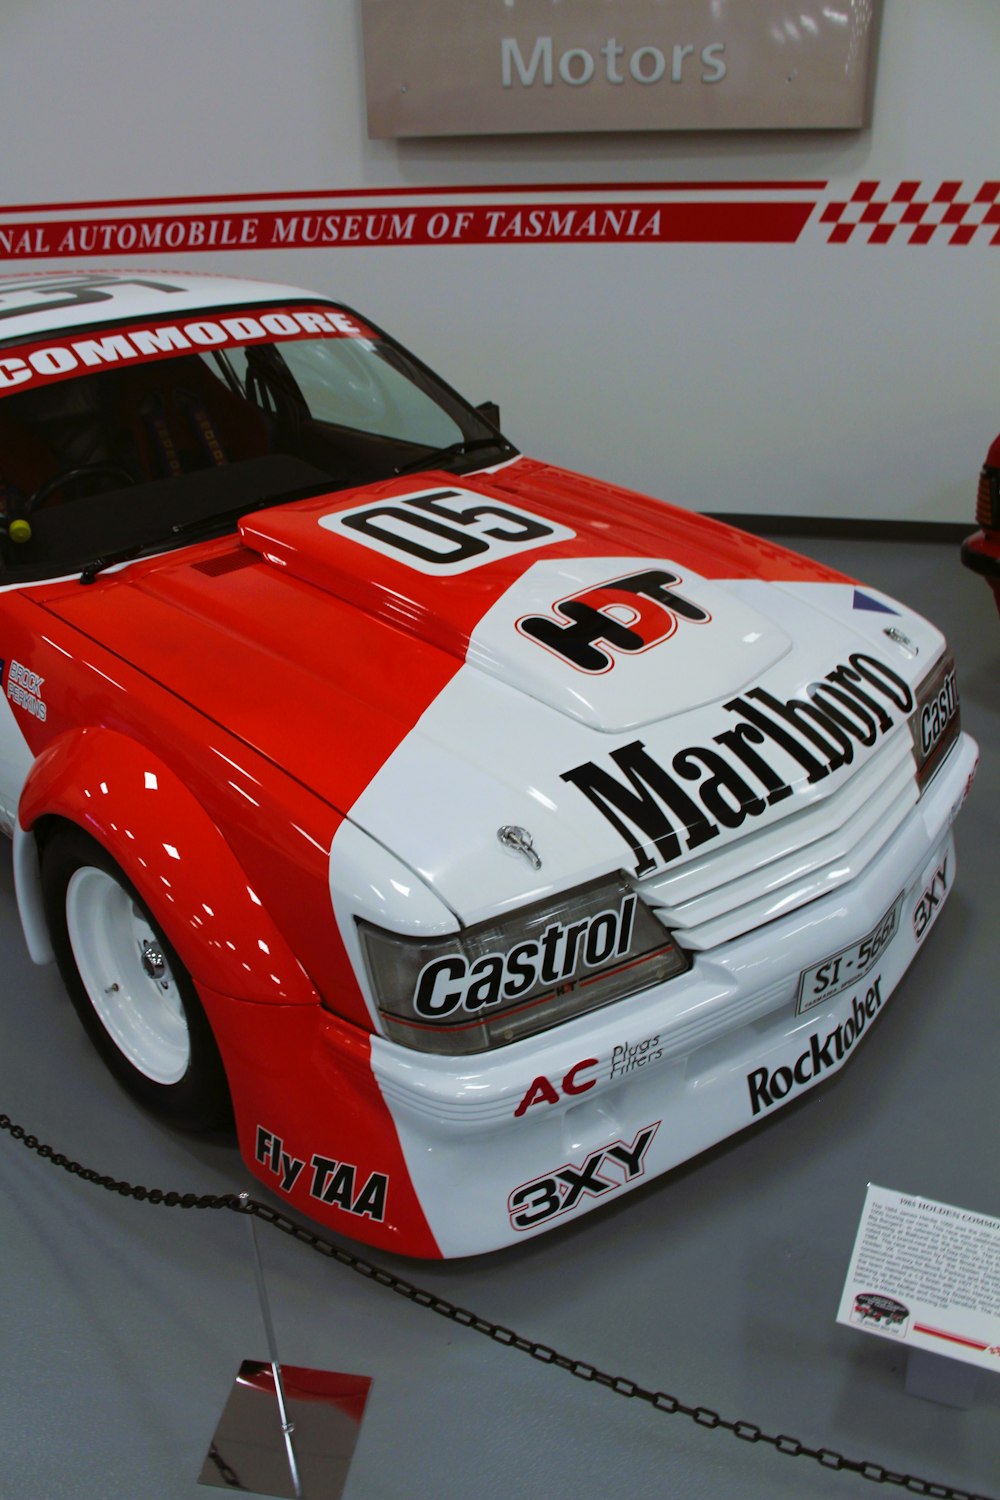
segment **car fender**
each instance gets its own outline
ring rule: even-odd
[[[55,816],[78,826],[105,847],[140,894],[196,983],[250,1002],[318,1003],[320,997],[253,888],[217,825],[183,782],[152,750],[116,729],[89,727],[59,734],[34,761],[21,794],[15,838],[15,882],[20,913],[31,956],[38,963],[53,958],[42,905],[38,841],[34,833],[40,819]]]

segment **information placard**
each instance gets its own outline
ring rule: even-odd
[[[1000,1219],[916,1196],[910,1196],[870,1184],[837,1317],[842,1324],[1000,1373]]]

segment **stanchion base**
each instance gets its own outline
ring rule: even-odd
[[[200,1484],[238,1492],[249,1492],[293,1500],[295,1496],[270,1362],[244,1361],[223,1411],[199,1477]],[[281,1372],[289,1420],[294,1424],[294,1446],[304,1500],[340,1500],[371,1385],[368,1377],[282,1365]]]

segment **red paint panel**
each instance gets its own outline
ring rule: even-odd
[[[10,655],[44,678],[45,722],[15,709],[17,720],[34,754],[55,754],[59,739],[88,725],[110,730],[148,754],[151,771],[162,758],[226,841],[240,870],[253,871],[253,892],[318,991],[359,1026],[370,1026],[368,1012],[333,918],[328,887],[328,855],[340,816],[309,789],[255,754],[238,739],[108,651],[58,622],[27,598],[8,593],[5,600],[5,643]],[[73,819],[98,836],[142,891],[145,877],[135,855],[135,829],[115,818],[93,821],[81,812]],[[72,776],[74,757],[67,757],[67,782],[59,788],[59,801],[38,794],[29,807],[32,819],[58,809],[70,817],[73,786],[78,810],[103,797],[85,797],[90,775]],[[169,904],[151,902],[183,955],[191,937],[172,922]],[[202,649],[195,658],[207,682],[211,681],[210,653]],[[67,591],[66,585],[47,585],[32,592],[36,600]],[[213,883],[209,863],[200,900],[213,904]],[[248,930],[243,939],[255,943],[259,934]]]
[[[281,767],[333,808],[346,812],[429,704],[459,668],[461,660],[415,642],[400,630],[260,560],[232,572],[208,576],[196,565],[208,550],[198,547],[122,574],[102,577],[86,590],[72,584],[49,604],[54,612],[111,651],[126,653],[169,690],[275,767]],[[355,548],[349,562],[355,569],[366,566],[365,549]]]
[[[633,555],[674,561],[710,579],[760,578],[770,581],[847,582],[846,576],[792,551],[691,511],[573,472],[525,459],[488,477],[494,491],[517,498],[564,524],[588,530],[588,544],[580,549],[588,555]]]
[[[440,1252],[411,1182],[395,1126],[371,1071],[369,1038],[318,1008],[249,1005],[202,988],[200,994],[225,1061],[235,1109],[240,1148],[247,1166],[263,1184],[294,1207],[333,1230],[385,1250],[409,1256],[440,1259]],[[330,1189],[335,1177],[313,1159],[319,1157],[339,1163],[354,1188],[341,1194],[359,1207],[358,1213],[314,1194],[315,1187]],[[380,1177],[386,1178],[383,1216],[378,1218]],[[364,1212],[363,1192],[367,1184],[376,1213]],[[292,1176],[294,1161],[302,1164],[291,1186],[283,1191],[281,1184]]]
[[[157,917],[192,977],[201,983],[234,987],[249,1001],[317,1004],[319,998],[235,858],[228,843],[189,790],[150,748],[119,732],[97,727],[59,733],[35,762],[22,795],[19,817],[27,829],[41,816],[55,815],[77,824],[108,848]]]

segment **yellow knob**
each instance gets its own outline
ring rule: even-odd
[[[11,541],[18,544],[26,543],[31,539],[32,533],[31,524],[25,519],[19,518],[11,521],[8,528],[8,536]]]

